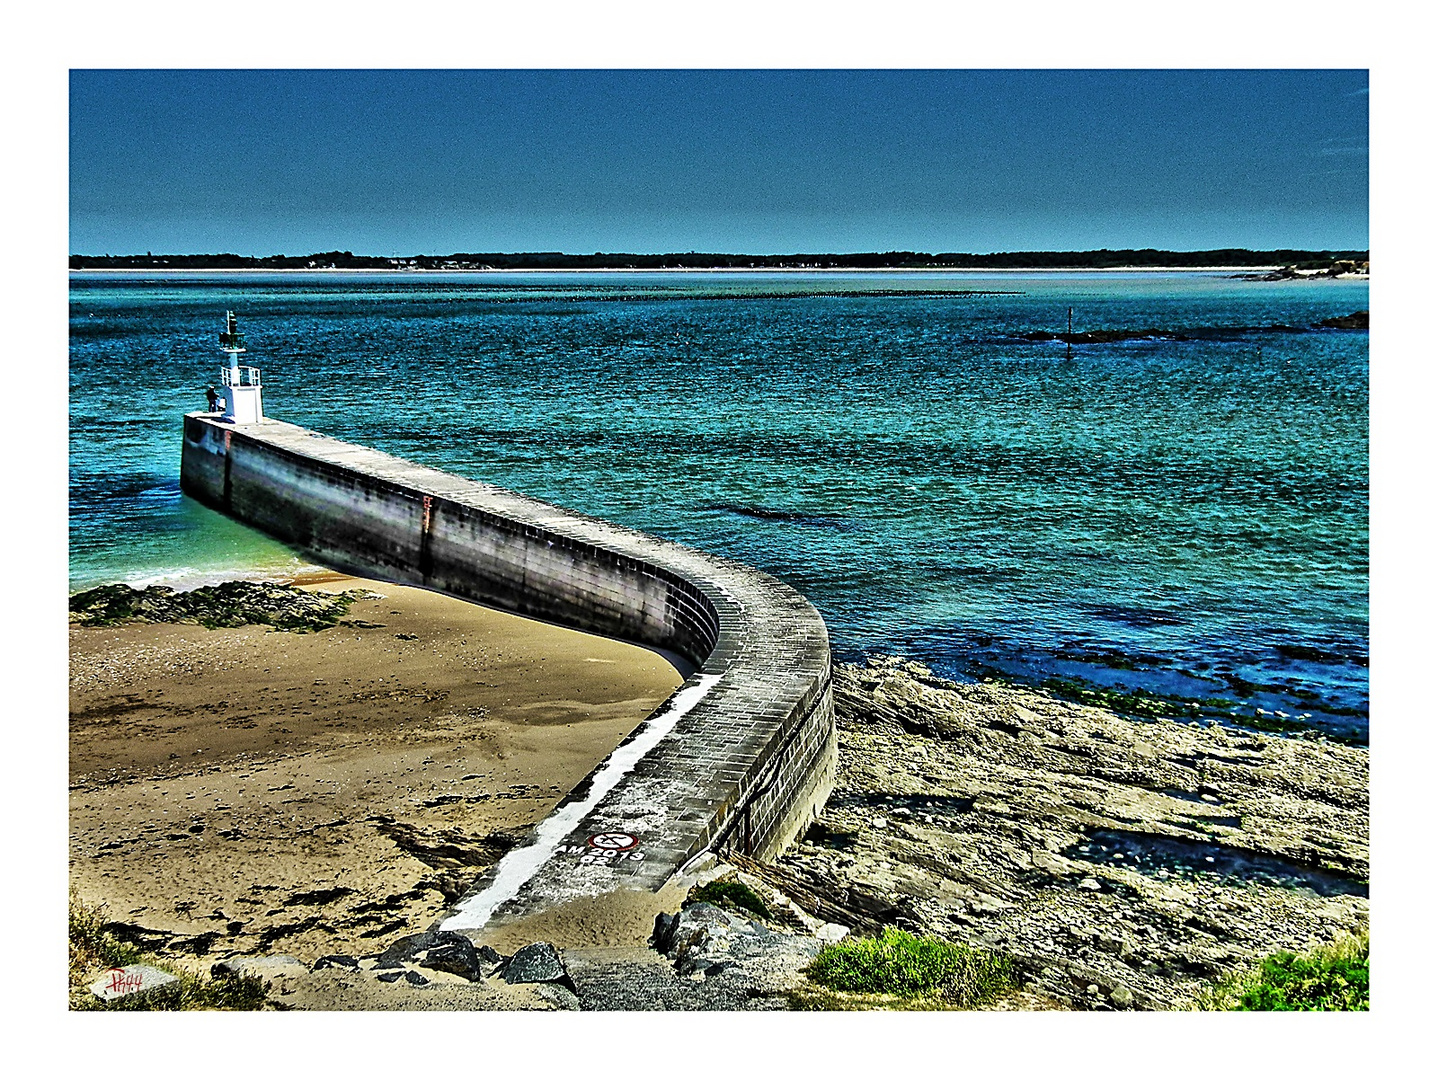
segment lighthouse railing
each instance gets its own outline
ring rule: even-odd
[[[260,369],[256,367],[242,366],[220,368],[223,385],[231,387],[260,386],[261,381]]]

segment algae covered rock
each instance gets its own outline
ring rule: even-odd
[[[354,601],[369,594],[357,590],[341,593],[310,592],[293,586],[269,582],[233,581],[182,592],[158,584],[141,590],[124,584],[103,585],[71,595],[69,602],[70,622],[84,626],[108,626],[132,622],[195,623],[211,628],[268,625],[280,630],[315,631],[336,625]]]

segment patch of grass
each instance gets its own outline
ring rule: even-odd
[[[69,1007],[75,1011],[258,1010],[266,1006],[266,984],[260,978],[236,976],[205,978],[183,971],[172,970],[162,962],[147,956],[135,945],[122,941],[106,930],[103,908],[85,905],[72,892],[69,905]],[[109,968],[144,963],[176,975],[177,982],[155,990],[106,1002],[89,993],[88,986]]]
[[[72,894],[69,905],[69,982],[72,987],[83,984],[87,974],[98,970],[141,962],[141,951],[134,945],[123,942],[105,930],[102,909],[85,905]]]
[[[771,911],[762,899],[750,887],[735,879],[725,877],[696,888],[689,894],[686,903],[706,902],[719,907],[737,908],[766,920],[773,918]]]
[[[942,1007],[975,1008],[1016,987],[1016,974],[1010,961],[1005,957],[932,937],[922,937],[890,926],[877,937],[850,938],[824,947],[804,972],[812,982],[826,989],[861,995],[892,995],[912,1004],[918,999],[927,999]]]
[[[1264,958],[1257,966],[1217,985],[1199,996],[1193,1004],[1200,1009],[1238,1011],[1367,1011],[1369,1007],[1369,936],[1366,932],[1347,936],[1304,953],[1281,951]]]

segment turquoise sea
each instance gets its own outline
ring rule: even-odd
[[[825,616],[838,656],[901,652],[957,679],[996,674],[1060,687],[1124,687],[1202,703],[1201,711],[1244,721],[1295,721],[1365,737],[1368,711],[1368,332],[1314,327],[1313,323],[1368,308],[1367,281],[1260,282],[1218,273],[713,273],[322,274],[72,274],[70,340],[70,587],[118,580],[183,585],[305,565],[304,557],[183,497],[177,488],[182,412],[200,407],[223,359],[215,345],[226,308],[236,311],[264,380],[266,414],[739,559],[775,574],[805,592]],[[1063,329],[1072,306],[1075,330],[1160,328],[1183,336],[1071,346],[1021,335]]]

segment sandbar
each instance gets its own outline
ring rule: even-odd
[[[574,631],[411,587],[330,574],[295,582],[308,589],[367,591],[338,626],[312,633],[145,623],[70,629],[70,857],[72,890],[86,903],[101,904],[122,933],[163,955],[204,957],[281,951],[310,962],[327,953],[372,953],[400,934],[424,930],[683,682],[682,662],[641,647]]]

